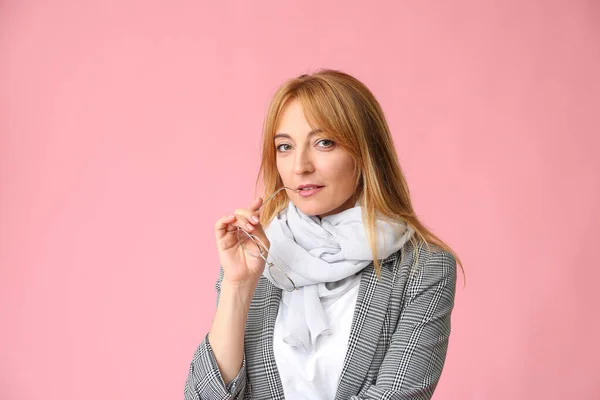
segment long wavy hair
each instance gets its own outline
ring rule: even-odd
[[[313,129],[320,128],[332,140],[349,152],[354,161],[356,181],[356,198],[363,209],[363,217],[376,271],[380,275],[380,261],[377,257],[376,215],[381,215],[396,220],[403,220],[415,230],[412,240],[416,250],[421,245],[434,244],[451,253],[462,268],[462,264],[456,253],[421,222],[413,210],[408,185],[400,167],[390,131],[380,105],[371,92],[362,82],[350,75],[337,70],[321,69],[312,74],[304,74],[283,83],[273,96],[264,121],[262,137],[262,159],[257,181],[257,187],[262,177],[264,199],[283,185],[276,164],[276,149],[274,145],[274,136],[284,109],[291,100],[297,100],[302,104],[306,118]],[[284,189],[262,208],[260,218],[262,225],[267,226],[277,214],[287,207],[290,200]]]

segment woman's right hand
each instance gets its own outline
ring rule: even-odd
[[[238,239],[237,230],[238,226],[253,235],[257,236],[269,250],[270,244],[258,219],[259,218],[258,209],[261,205],[263,200],[260,198],[256,198],[247,209],[236,209],[233,214],[222,218],[218,220],[215,226],[216,241],[219,256],[220,264],[224,271],[224,281],[236,284],[242,284],[249,283],[255,286],[264,271],[265,265],[265,261],[260,256],[255,257],[246,253],[240,244]]]

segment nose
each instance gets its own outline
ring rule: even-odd
[[[300,150],[296,152],[294,163],[294,172],[300,175],[313,172],[314,170],[314,166],[312,162],[309,150],[305,149],[304,150]]]

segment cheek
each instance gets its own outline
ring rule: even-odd
[[[337,161],[331,170],[333,173],[333,177],[341,184],[345,186],[349,185],[353,185],[354,181],[353,172],[354,174],[354,163],[352,159],[343,158]]]
[[[286,182],[287,179],[289,175],[289,168],[287,168],[287,165],[285,161],[280,159],[277,159],[276,163],[276,167],[279,174],[283,181]]]

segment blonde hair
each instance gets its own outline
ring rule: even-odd
[[[340,71],[323,69],[311,74],[305,74],[288,80],[277,90],[271,101],[264,121],[262,159],[256,185],[262,176],[264,196],[268,196],[283,185],[276,166],[276,149],[274,145],[274,136],[284,109],[291,100],[298,100],[303,107],[306,118],[313,129],[319,128],[332,140],[349,152],[354,161],[356,181],[356,195],[363,210],[363,215],[370,247],[373,252],[375,270],[379,276],[380,266],[377,257],[376,215],[380,214],[395,220],[403,220],[415,230],[412,240],[416,250],[422,244],[433,244],[451,253],[462,268],[462,264],[454,251],[426,227],[418,218],[414,212],[407,183],[400,167],[390,131],[381,107],[369,89],[357,79]],[[276,215],[288,206],[289,198],[284,189],[262,208],[260,219],[263,226],[267,226]]]

